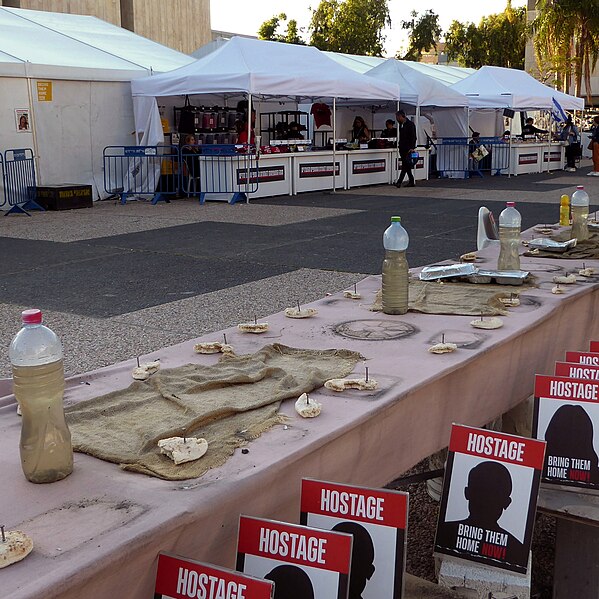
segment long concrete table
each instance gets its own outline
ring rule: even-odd
[[[21,474],[18,447],[20,425],[12,395],[0,399],[0,519],[9,529],[20,528],[34,537],[35,550],[27,559],[0,572],[0,595],[11,599],[105,597],[144,599],[152,596],[157,554],[163,550],[229,567],[233,566],[239,513],[298,522],[300,478],[313,477],[363,485],[381,486],[448,443],[451,422],[482,426],[528,397],[533,389],[534,373],[552,373],[553,363],[568,350],[586,350],[590,338],[599,338],[597,278],[565,288],[565,295],[552,295],[551,276],[581,266],[573,261],[523,258],[521,266],[537,275],[540,287],[524,291],[521,305],[504,318],[504,328],[484,332],[469,326],[473,317],[416,314],[389,316],[367,310],[380,286],[380,277],[370,277],[357,285],[364,299],[356,302],[336,293],[310,305],[319,311],[313,319],[298,321],[276,314],[269,318],[270,331],[262,336],[244,335],[231,328],[226,336],[239,353],[252,352],[273,341],[304,348],[345,348],[361,352],[367,360],[354,371],[361,376],[366,364],[381,389],[365,394],[355,391],[338,394],[321,389],[313,395],[324,405],[321,417],[304,421],[295,414],[291,400],[281,406],[290,419],[286,427],[277,426],[249,444],[249,454],[238,451],[225,465],[194,481],[170,482],[122,471],[116,465],[75,453],[75,470],[66,480],[50,485],[30,485]],[[129,385],[134,361],[128,361],[69,380],[65,401],[72,403]],[[160,357],[164,368],[191,362],[212,364],[217,358],[193,353],[194,340],[164,349],[141,359]],[[432,355],[426,349],[443,335],[462,346],[452,354]],[[495,259],[491,248],[480,265],[492,269]],[[220,340],[221,334],[207,335],[202,340]]]

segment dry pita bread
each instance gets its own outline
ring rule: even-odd
[[[5,539],[4,543],[0,537],[0,569],[22,560],[33,550],[33,543],[31,538],[21,531],[10,531],[4,533]]]

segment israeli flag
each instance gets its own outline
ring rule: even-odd
[[[560,122],[564,122],[568,119],[563,109],[557,100],[553,96],[552,101],[553,101],[552,114],[555,121]]]

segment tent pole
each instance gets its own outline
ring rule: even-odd
[[[553,118],[553,115],[552,111],[547,111],[549,120],[548,137],[549,142],[548,159],[548,174],[551,174],[551,159],[552,139],[552,135],[555,122]]]
[[[27,76],[27,85],[29,105],[30,115],[30,126],[32,134],[33,143],[34,159],[36,170],[36,181],[39,183],[41,176],[40,170],[39,153],[38,142],[37,138],[36,127],[32,88],[31,89],[32,82],[31,78]],[[25,65],[27,69],[27,63]]]
[[[333,101],[333,142],[332,165],[332,172],[333,182],[332,193],[335,194],[336,192],[336,140],[337,136],[336,127],[336,99],[334,96]]]
[[[248,121],[247,152],[247,162],[246,185],[246,203],[250,204],[249,203],[249,194],[250,182],[251,144],[252,111],[252,94],[248,92],[248,113],[247,117]]]
[[[400,157],[399,150],[399,124],[397,120],[397,113],[400,109],[400,100],[397,100],[396,103],[395,128],[396,126],[396,142],[395,165],[395,169],[392,169],[392,180],[393,178],[393,171],[396,170],[398,173],[398,181],[399,179],[399,161]],[[393,180],[392,183],[396,183]]]

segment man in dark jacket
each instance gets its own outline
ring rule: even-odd
[[[398,149],[401,160],[401,171],[398,179],[395,185],[399,188],[402,184],[406,174],[408,178],[408,187],[415,187],[414,177],[412,171],[412,160],[411,153],[415,150],[417,139],[416,128],[413,122],[406,118],[405,111],[401,110],[396,112],[396,119],[398,123],[398,130],[399,134]]]

